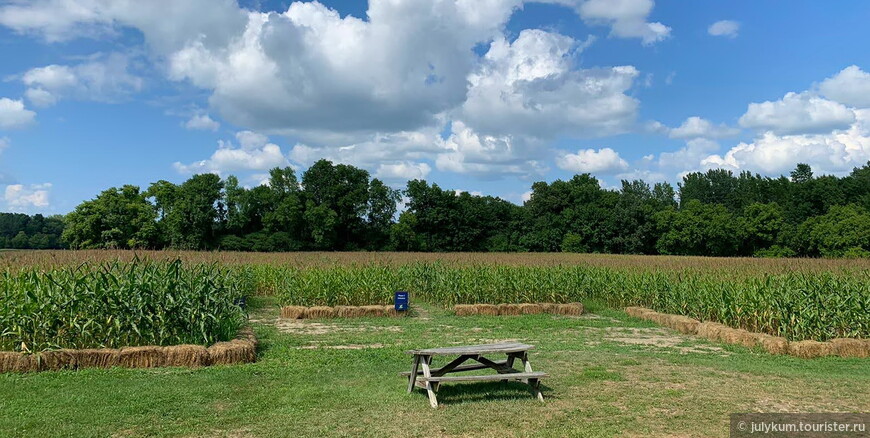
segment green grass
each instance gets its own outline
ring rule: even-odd
[[[727,436],[728,413],[748,411],[870,411],[870,360],[832,358],[813,360],[777,357],[739,347],[714,344],[667,330],[587,302],[594,313],[577,318],[546,315],[511,317],[456,317],[435,306],[420,306],[417,317],[293,322],[276,321],[275,305],[270,299],[252,300],[254,328],[261,341],[258,363],[240,366],[222,366],[199,369],[99,370],[0,376],[0,436],[181,436],[186,437],[391,436],[547,436]],[[489,342],[514,339],[537,345],[531,357],[532,366],[553,376],[544,381],[544,404],[535,401],[521,384],[488,383],[444,384],[438,395],[442,408],[433,411],[422,391],[406,394],[406,382],[396,374],[410,367],[410,357],[403,352],[413,348]],[[362,349],[324,348],[338,346],[366,346]]]

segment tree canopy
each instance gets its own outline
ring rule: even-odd
[[[320,160],[298,177],[292,168],[273,168],[265,184],[244,188],[234,176],[196,175],[180,184],[159,180],[143,191],[131,185],[105,190],[92,200],[85,201],[64,218],[3,214],[0,218],[0,242],[4,247],[145,248],[215,249],[245,251],[347,250],[444,251],[545,251],[722,256],[801,256],[852,257],[870,255],[870,163],[845,176],[815,175],[809,165],[800,164],[787,176],[772,178],[746,172],[737,174],[721,169],[686,174],[676,188],[666,183],[649,184],[641,180],[623,181],[618,189],[603,188],[597,179],[586,173],[568,179],[533,183],[529,199],[521,206],[499,198],[449,190],[422,180],[409,181],[404,190],[397,190],[353,166]]]

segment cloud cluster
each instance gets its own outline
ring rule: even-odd
[[[557,166],[562,169],[577,173],[610,174],[627,170],[629,165],[625,160],[621,158],[617,152],[610,148],[596,149],[586,149],[580,150],[575,154],[565,154],[557,158]]]
[[[259,132],[289,136],[299,141],[289,154],[299,164],[322,156],[369,167],[385,175],[425,175],[429,160],[440,170],[478,174],[532,174],[545,168],[537,162],[550,157],[545,144],[557,136],[586,137],[626,132],[633,125],[639,103],[627,93],[640,73],[632,66],[581,69],[577,56],[593,38],[580,42],[553,32],[526,29],[511,41],[505,35],[504,26],[526,0],[369,0],[366,20],[342,15],[318,2],[292,2],[284,13],[264,13],[241,8],[234,0],[156,0],[148,2],[129,0],[36,0],[0,6],[0,23],[18,32],[39,35],[49,41],[61,41],[83,36],[110,35],[123,28],[137,28],[170,80],[187,82],[210,93],[210,110],[229,123]],[[49,106],[62,97],[117,96],[143,86],[117,57],[102,61],[74,66],[51,65],[26,72],[27,98],[36,106]],[[651,0],[539,0],[568,7],[589,25],[609,27],[611,37],[640,39],[647,46],[670,37],[670,27],[649,19],[655,3]],[[180,171],[217,171],[229,166],[220,160],[234,158],[246,163],[277,161],[276,151],[261,148],[254,151],[223,145],[210,158],[199,163],[175,165]],[[217,130],[218,124],[208,115],[198,114],[183,124],[190,129]],[[452,121],[454,128],[445,140],[439,132]],[[490,48],[482,58],[474,49],[486,43]],[[507,154],[495,157],[482,157],[486,150]],[[105,77],[119,78],[113,84],[99,81]]]
[[[722,36],[730,38],[735,38],[738,36],[740,25],[738,22],[730,20],[721,20],[711,24],[708,28],[708,33],[713,36]]]
[[[121,100],[142,89],[144,83],[143,79],[129,72],[129,59],[125,55],[114,53],[100,59],[84,62],[73,66],[55,64],[31,69],[23,74],[21,80],[27,87],[25,95],[32,104],[38,107],[47,107],[53,105],[62,98],[69,98],[107,102],[113,102]]]
[[[199,114],[197,115],[193,115],[189,120],[184,123],[184,127],[191,130],[204,130],[217,131],[221,125],[217,121],[213,120],[208,114]]]
[[[33,208],[43,208],[49,206],[49,192],[52,186],[50,183],[34,184],[29,185],[15,184],[6,185],[4,197],[7,208],[16,212],[26,212]]]
[[[268,137],[251,131],[243,131],[236,134],[237,146],[231,142],[223,141],[218,141],[218,149],[207,159],[188,164],[177,162],[172,165],[181,174],[205,173],[215,173],[221,175],[238,171],[264,171],[277,167],[283,167],[290,164],[278,145],[269,142]]]
[[[25,108],[23,100],[14,100],[4,97],[0,99],[0,129],[5,130],[19,129],[31,125],[35,120],[36,113]]]

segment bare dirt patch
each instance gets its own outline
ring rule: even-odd
[[[719,347],[704,345],[685,345],[686,342],[693,338],[676,334],[669,330],[660,328],[641,328],[619,327],[610,327],[602,330],[606,333],[602,338],[606,341],[630,345],[650,346],[656,348],[677,350],[680,354],[696,353],[709,354],[718,354],[724,356],[731,354]]]
[[[370,331],[401,332],[402,328],[398,326],[349,326],[334,324],[327,324],[302,320],[296,320],[276,319],[272,323],[281,333],[312,335],[318,335],[341,332],[366,332]]]

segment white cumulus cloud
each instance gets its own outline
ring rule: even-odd
[[[597,150],[593,149],[584,149],[580,150],[575,154],[565,153],[557,158],[556,163],[559,168],[570,171],[580,173],[609,174],[615,173],[627,170],[629,165],[617,152],[610,148],[602,148]]]
[[[56,64],[30,69],[22,75],[22,82],[28,87],[25,94],[29,101],[40,108],[53,105],[62,98],[69,98],[107,102],[117,102],[142,89],[144,80],[128,71],[129,59],[125,55],[114,53],[100,59],[70,66]]]
[[[762,131],[769,131],[779,135],[829,132],[836,129],[846,129],[856,120],[854,111],[840,103],[825,99],[808,92],[799,93],[789,92],[781,100],[758,103],[750,103],[746,112],[739,120],[741,126]]]
[[[189,120],[184,123],[184,127],[191,130],[206,130],[215,131],[219,129],[220,125],[217,121],[213,120],[208,114],[193,115]]]
[[[8,209],[17,212],[25,212],[30,210],[35,207],[42,208],[49,206],[49,192],[52,186],[49,182],[42,184],[32,184],[28,185],[18,184],[11,184],[6,186],[4,198]]]
[[[424,179],[431,172],[431,167],[426,163],[415,163],[406,161],[393,164],[380,164],[374,176],[382,179],[401,180]]]
[[[224,175],[231,172],[246,171],[263,171],[278,167],[288,166],[289,162],[282,152],[279,146],[273,143],[269,143],[268,137],[249,131],[243,131],[236,134],[236,138],[240,145],[236,146],[230,142],[222,141],[218,142],[219,147],[208,159],[186,164],[175,162],[173,166],[180,174],[205,173],[213,173]]]
[[[826,97],[830,99],[849,106],[864,108],[870,107],[870,74],[862,70],[855,64],[844,69],[834,76],[826,79],[819,86],[819,91]]]
[[[36,112],[26,109],[22,100],[14,100],[4,97],[0,99],[0,129],[9,130],[22,128],[32,124],[35,120]]]
[[[730,38],[735,38],[738,36],[740,25],[738,22],[731,20],[721,20],[711,24],[708,28],[708,33],[713,36],[722,36]]]
[[[673,128],[665,126],[658,122],[652,122],[650,126],[653,131],[664,133],[673,138],[681,139],[704,138],[720,138],[733,136],[739,134],[740,130],[723,124],[716,125],[706,119],[697,116],[693,116],[687,118],[680,126]]]
[[[579,136],[607,135],[627,131],[634,121],[639,102],[625,93],[632,85],[639,72],[632,65],[597,69],[573,69],[576,42],[569,37],[539,30],[524,30],[514,42],[499,38],[493,41],[479,69],[469,76],[470,87],[462,111],[462,121],[476,130],[488,134],[508,134],[541,137],[550,137],[560,134]]]

